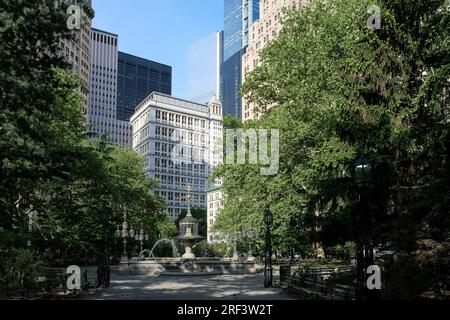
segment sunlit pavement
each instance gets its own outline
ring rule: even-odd
[[[158,277],[142,276],[122,276],[113,274],[111,280],[111,285],[109,288],[100,290],[93,294],[84,296],[84,299],[93,300],[286,300],[289,298],[276,288],[264,289],[264,279],[263,275],[243,275],[187,276],[162,276]]]

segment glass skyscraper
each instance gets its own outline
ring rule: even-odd
[[[224,115],[233,115],[241,119],[241,109],[242,104],[239,92],[242,81],[241,77],[242,71],[242,66],[241,59],[245,48],[248,44],[248,39],[249,29],[253,22],[259,18],[259,0],[224,0],[224,60],[221,70],[221,88],[220,96]]]
[[[248,35],[249,29],[252,23],[259,18],[259,0],[225,0],[224,7],[224,62],[230,58],[237,52],[248,45]]]
[[[243,0],[225,0],[224,7],[224,61],[228,60],[231,56],[242,49],[242,4]]]
[[[243,49],[241,49],[228,59],[222,64],[221,73],[221,93],[220,97],[223,108],[223,115],[232,115],[240,119],[241,119],[242,110],[242,100],[239,94],[241,83],[242,75],[241,58],[243,53]]]
[[[189,81],[188,83],[189,99],[198,103],[209,103],[214,96],[220,97],[220,70],[223,60],[223,32],[215,32],[191,44],[189,48]]]
[[[131,116],[134,114],[136,106],[140,103],[153,92],[158,92],[170,95],[172,94],[172,67],[142,58],[138,57],[119,51],[118,58],[118,73],[117,82],[118,86],[117,97],[117,120],[130,121]]]

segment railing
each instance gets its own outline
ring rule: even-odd
[[[342,284],[332,280],[333,278],[341,274],[352,274],[354,271],[354,267],[348,266],[343,267],[331,268],[301,268],[292,274],[286,277],[286,281],[281,284],[285,290],[292,294],[315,300],[355,300],[355,285]]]
[[[59,294],[68,294],[67,285],[67,280],[69,275],[65,273],[65,270],[56,268],[42,268],[39,272],[34,282],[26,285],[27,286],[9,286],[0,290],[0,298],[13,299],[35,299],[53,297]],[[96,279],[92,278],[88,278],[87,270],[81,274],[81,291],[84,291],[90,288],[96,287]]]

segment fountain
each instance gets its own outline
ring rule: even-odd
[[[192,251],[192,245],[204,238],[198,235],[198,221],[191,215],[190,195],[191,189],[189,185],[188,190],[188,210],[187,215],[180,223],[179,236],[172,239],[161,239],[156,242],[151,250],[144,250],[140,252],[139,256],[128,261],[122,261],[116,270],[120,273],[127,274],[140,274],[154,276],[167,275],[171,276],[180,275],[191,275],[195,276],[202,275],[214,275],[224,273],[252,273],[256,272],[256,265],[255,261],[240,261],[237,257],[233,258],[197,258]],[[173,254],[172,258],[167,257],[159,258],[155,257],[153,253],[156,247],[162,243],[171,243]],[[175,240],[180,242],[184,249],[183,257],[179,257]]]
[[[179,237],[175,238],[178,239],[185,248],[185,252],[182,258],[185,259],[194,259],[196,258],[192,251],[192,247],[194,243],[204,238],[198,235],[198,221],[193,217],[191,213],[190,202],[190,195],[191,189],[189,185],[188,190],[188,211],[187,215],[184,219],[180,221]]]

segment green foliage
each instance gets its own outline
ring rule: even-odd
[[[215,254],[214,246],[206,241],[203,241],[198,243],[193,246],[193,252],[196,256],[197,257],[213,257],[217,256]]]
[[[242,125],[241,120],[234,116],[230,115],[225,115],[222,120],[222,124],[224,129],[237,129],[242,127]]]
[[[127,214],[127,221],[137,230],[142,224],[145,232],[156,236],[158,223],[165,219],[162,199],[153,193],[156,182],[147,180],[144,174],[144,161],[134,151],[109,145],[106,139],[88,141],[83,108],[83,100],[80,93],[81,80],[70,72],[71,67],[63,60],[59,46],[60,41],[72,37],[66,25],[67,16],[62,7],[56,8],[53,0],[26,1],[22,0],[5,0],[0,3],[0,21],[5,27],[0,34],[0,208],[1,246],[22,246],[32,220],[35,243],[43,248],[61,249],[64,256],[99,256],[105,246],[112,246],[114,242],[111,238],[116,226],[123,221],[123,215]]]
[[[2,259],[0,262],[0,288],[7,292],[13,290],[21,289],[28,290],[33,289],[38,279],[40,271],[43,265],[41,262],[35,260],[31,251],[23,249],[14,249],[7,258]]]
[[[24,196],[29,194],[35,182],[53,175],[61,175],[70,165],[72,144],[68,142],[83,131],[80,105],[73,102],[80,99],[74,90],[79,83],[60,69],[68,67],[60,55],[56,54],[60,39],[70,38],[66,25],[66,19],[63,10],[56,9],[52,0],[30,1],[21,0],[15,1],[5,0],[0,5],[0,18],[5,26],[0,35],[0,137],[0,171],[1,169],[0,200],[2,214],[0,223],[7,225],[22,218],[21,208]]]
[[[348,261],[354,253],[356,249],[356,244],[353,242],[349,241],[344,244],[339,244],[331,248],[330,249],[330,253],[334,256],[332,257],[336,258]]]
[[[157,225],[164,217],[162,212],[164,203],[159,197],[154,196],[151,190],[156,182],[147,180],[144,174],[143,160],[134,151],[115,146],[106,147],[102,141],[93,141],[82,145],[84,156],[74,174],[63,180],[55,179],[48,183],[41,184],[33,200],[40,205],[35,207],[39,212],[37,224],[43,237],[51,240],[62,246],[67,253],[88,252],[94,253],[98,250],[102,250],[104,238],[104,227],[106,222],[108,227],[109,245],[113,244],[111,237],[115,230],[114,226],[121,224],[125,213],[128,222],[137,232],[143,226],[145,232],[151,234],[157,229]]]
[[[170,238],[177,235],[178,229],[177,231],[177,226],[174,222],[170,220],[168,216],[164,213],[163,218],[162,216],[160,220],[157,224],[158,235],[159,235],[158,239]]]
[[[224,179],[224,190],[227,196],[225,206],[215,226],[218,231],[244,230],[251,224],[262,237],[264,229],[261,212],[268,207],[274,214],[273,238],[274,249],[282,251],[291,248],[298,250],[315,242],[325,242],[330,246],[356,239],[355,217],[360,213],[359,192],[353,181],[354,162],[362,153],[373,162],[373,185],[369,196],[371,220],[373,228],[371,236],[374,244],[392,243],[396,250],[409,254],[418,249],[418,240],[431,238],[442,243],[449,235],[449,189],[450,167],[449,163],[450,119],[446,115],[450,89],[448,83],[450,76],[450,14],[447,0],[424,0],[412,2],[397,0],[362,1],[358,0],[317,0],[302,8],[288,11],[280,35],[262,50],[260,65],[247,78],[241,92],[265,114],[260,120],[243,124],[244,128],[280,129],[280,170],[276,176],[268,177],[259,175],[259,165],[232,166],[223,164],[214,174]],[[383,20],[381,31],[366,27],[368,5],[380,5]],[[414,286],[414,282],[404,280],[402,286]]]
[[[233,255],[233,249],[231,245],[227,243],[217,243],[211,244],[206,241],[206,240],[196,244],[193,246],[193,250],[194,254],[198,257],[216,257],[221,258],[232,257]]]
[[[450,251],[450,245],[448,242],[440,243],[434,240],[427,239],[417,241],[417,250],[413,252],[401,252],[395,255],[395,258],[388,259],[384,264],[384,282],[386,285],[385,292],[386,298],[408,299],[413,298],[417,299],[421,298],[436,299],[448,299],[448,285],[449,287],[448,271],[450,267],[450,258],[448,254]],[[404,285],[412,282],[413,285]]]
[[[166,242],[161,242],[163,243],[158,244],[158,246],[154,248],[153,255],[156,257],[173,257],[174,254],[172,245]]]

